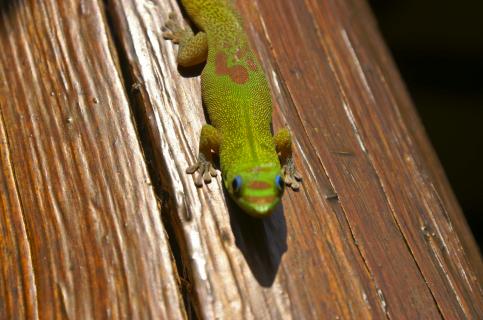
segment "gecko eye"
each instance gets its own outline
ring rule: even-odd
[[[237,176],[233,179],[232,183],[232,187],[234,192],[237,193],[241,190],[242,180],[241,176]]]
[[[280,177],[282,176],[277,175],[275,179],[276,185],[279,190],[282,191],[284,187],[284,183],[282,178]]]

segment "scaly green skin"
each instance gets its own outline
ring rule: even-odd
[[[201,77],[202,95],[212,125],[204,125],[200,138],[200,150],[198,162],[187,169],[187,173],[200,173],[195,181],[197,187],[209,182],[216,173],[212,166],[212,151],[219,153],[221,169],[226,188],[233,199],[249,214],[259,217],[269,215],[279,202],[283,191],[283,181],[294,189],[298,189],[300,177],[295,171],[291,155],[291,139],[288,130],[284,129],[274,137],[271,133],[271,121],[272,105],[270,91],[262,69],[249,45],[247,37],[244,32],[241,20],[234,10],[229,0],[181,0],[190,17],[200,30],[195,36],[191,30],[179,29],[172,19],[166,24],[168,31],[163,36],[179,44],[178,63],[183,66],[191,66],[206,61]],[[285,164],[281,169],[280,160]]]

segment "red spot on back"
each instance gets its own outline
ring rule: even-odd
[[[242,66],[235,66],[231,68],[230,77],[235,83],[239,84],[243,84],[248,81],[249,75],[248,76],[248,71]]]
[[[226,54],[222,52],[218,52],[215,59],[215,71],[217,75],[228,75],[232,81],[238,84],[243,84],[247,82],[249,77],[247,69],[241,65],[237,65],[230,67],[227,64],[227,58]]]
[[[225,75],[228,73],[227,58],[225,54],[220,52],[218,54],[217,52],[215,63],[216,70],[216,74],[221,75]]]

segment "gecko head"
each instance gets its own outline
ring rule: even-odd
[[[252,216],[260,218],[269,216],[280,201],[282,195],[284,190],[284,183],[280,173],[280,169],[272,166],[256,166],[256,167],[240,170],[232,174],[228,174],[225,180],[225,186],[231,196],[234,200],[244,211]]]

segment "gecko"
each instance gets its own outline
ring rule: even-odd
[[[190,19],[199,30],[195,33],[190,27],[182,28],[175,15],[171,13],[163,29],[163,37],[178,45],[177,64],[183,67],[190,67],[205,63],[201,75],[201,87],[202,99],[207,111],[209,123],[204,125],[201,129],[197,161],[186,169],[186,173],[195,175],[194,180],[196,186],[200,187],[211,182],[212,178],[218,176],[213,161],[214,154],[218,155],[220,168],[225,188],[232,199],[248,214],[259,218],[269,216],[280,201],[286,185],[295,191],[300,188],[301,176],[295,168],[292,151],[292,140],[290,131],[285,127],[273,136],[272,131],[272,104],[269,86],[261,66],[250,45],[243,27],[243,21],[234,7],[233,0],[180,0]]]

